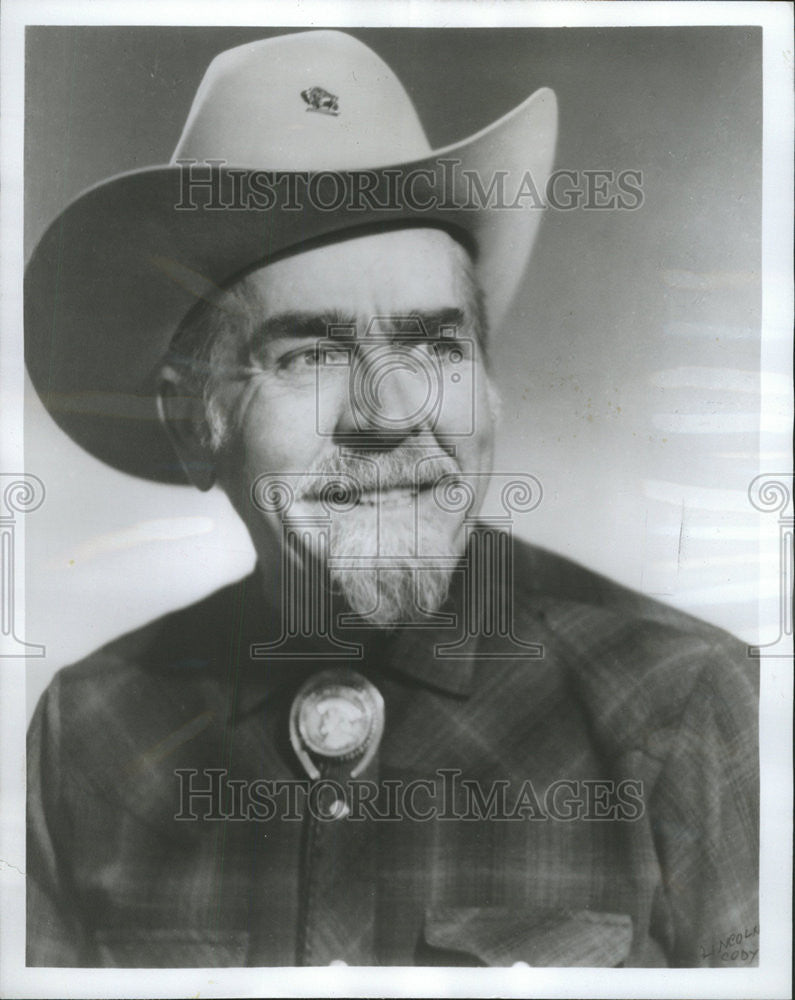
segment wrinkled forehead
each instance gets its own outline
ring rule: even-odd
[[[455,308],[465,311],[472,296],[471,260],[466,250],[445,231],[431,228],[409,228],[354,236],[296,253],[253,271],[243,278],[246,299],[255,301],[260,320],[299,310],[305,313],[337,313],[365,322],[377,316],[400,315],[418,311],[435,312]]]

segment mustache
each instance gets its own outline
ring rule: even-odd
[[[322,499],[335,479],[340,487],[362,494],[399,488],[419,490],[433,485],[443,477],[460,473],[460,465],[450,454],[438,447],[418,446],[399,446],[392,451],[367,454],[339,451],[322,459],[304,474],[296,489],[298,499]]]

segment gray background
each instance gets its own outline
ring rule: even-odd
[[[761,207],[761,28],[609,28],[605,29],[348,29],[390,63],[413,98],[434,147],[464,138],[505,114],[541,85],[555,89],[561,106],[557,167],[643,171],[644,206],[635,211],[548,211],[518,298],[494,346],[495,368],[504,394],[504,418],[498,441],[497,470],[533,473],[545,487],[541,507],[516,521],[517,533],[755,641],[774,638],[758,622],[775,623],[777,577],[760,596],[757,516],[746,500],[747,483],[758,473]],[[26,522],[26,639],[47,644],[47,658],[28,662],[30,705],[55,669],[121,633],[245,573],[254,558],[247,536],[221,495],[149,484],[110,470],[83,453],[58,430],[28,385],[26,396],[26,467],[45,481],[47,500]],[[291,29],[35,27],[26,32],[26,257],[50,220],[84,188],[115,173],[168,161],[205,67],[220,50]]]

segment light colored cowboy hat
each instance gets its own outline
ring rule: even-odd
[[[345,33],[322,30],[281,36],[240,46],[217,55],[204,75],[171,163],[115,176],[81,194],[50,226],[27,263],[25,285],[26,362],[33,383],[53,418],[77,443],[105,462],[128,473],[163,482],[184,482],[184,475],[159,422],[156,403],[158,367],[180,322],[196,302],[243,271],[312,240],[372,224],[446,226],[475,245],[477,273],[492,328],[500,322],[522,276],[542,211],[526,197],[514,208],[482,207],[496,176],[509,205],[525,177],[542,193],[552,166],[557,120],[555,93],[542,88],[495,123],[467,139],[432,151],[410,99],[392,70],[367,46]],[[193,177],[215,178],[223,207],[209,207],[212,193],[200,184],[186,189],[186,161],[197,161]],[[252,208],[252,183],[261,192],[271,182],[276,198],[266,194]],[[233,183],[243,184],[247,199],[234,206]],[[290,208],[287,184],[302,179],[291,195],[301,203]]]

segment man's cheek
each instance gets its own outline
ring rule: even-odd
[[[314,409],[308,402],[301,406],[295,405],[276,407],[269,405],[250,410],[243,437],[245,452],[259,472],[303,472],[313,463],[324,439],[316,431]]]

